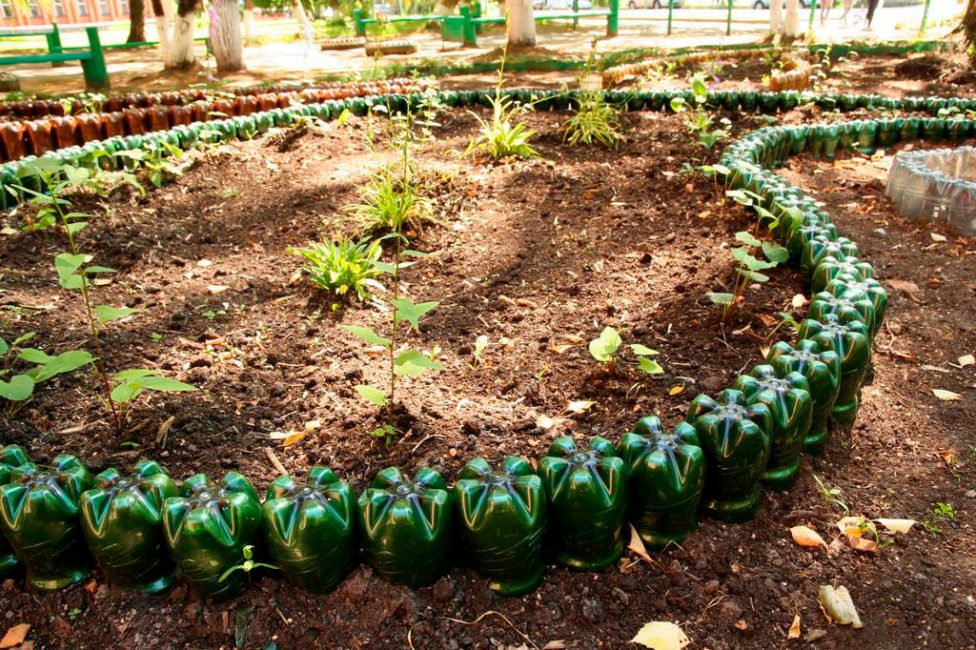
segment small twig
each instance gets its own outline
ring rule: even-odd
[[[277,457],[271,448],[266,446],[264,449],[266,455],[268,459],[276,471],[283,475],[287,475],[289,473]]]
[[[411,453],[415,453],[420,446],[425,442],[433,438],[443,438],[443,436],[431,434],[429,434],[422,439],[411,449]]]
[[[529,636],[521,631],[504,615],[499,612],[492,610],[488,610],[470,622],[455,618],[445,617],[445,620],[465,625],[474,625],[480,622],[481,620],[490,615],[496,615],[502,619],[517,633],[534,648],[539,649],[539,646],[533,642]]]

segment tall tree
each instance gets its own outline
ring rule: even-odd
[[[165,70],[185,70],[195,65],[196,61],[193,38],[195,17],[201,5],[201,0],[178,0],[174,11],[174,0],[152,0],[154,13],[156,17],[160,48]]]
[[[533,11],[532,0],[506,0],[505,5],[508,18],[507,22],[508,40],[509,45],[526,46],[534,46],[536,42],[536,31]]]
[[[243,13],[244,29],[244,35],[245,43],[250,42],[252,38],[253,24],[253,20],[254,0],[245,0]]]
[[[237,72],[245,69],[241,31],[241,24],[237,0],[211,0],[209,11],[210,23],[210,35],[218,72],[222,74]]]
[[[963,31],[966,41],[971,45],[976,45],[976,0],[968,0],[967,7],[960,25],[956,31]]]
[[[130,0],[129,4],[130,12],[130,28],[126,43],[146,42],[145,27],[145,4],[144,0]]]

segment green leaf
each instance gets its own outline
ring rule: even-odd
[[[189,384],[160,375],[159,371],[148,369],[128,369],[114,374],[113,381],[119,382],[111,392],[111,397],[114,402],[125,403],[131,401],[145,390],[164,392],[189,392],[198,390],[197,388]]]
[[[360,395],[372,403],[378,406],[385,406],[388,401],[384,392],[370,385],[358,385],[354,388]]]
[[[685,101],[683,97],[673,97],[670,101],[670,107],[673,112],[678,113],[682,113],[688,110],[687,102]]]
[[[138,382],[144,389],[159,392],[193,392],[199,389],[192,385],[170,378],[162,376],[152,376],[144,378]]]
[[[112,401],[118,403],[127,403],[139,395],[142,391],[141,387],[135,384],[127,382],[123,382],[112,389],[110,396]]]
[[[54,357],[49,357],[48,361],[42,364],[31,373],[37,383],[41,383],[50,379],[57,375],[68,373],[88,364],[94,362],[94,357],[89,352],[82,350],[74,350],[64,352]]]
[[[19,358],[30,363],[37,364],[47,364],[55,358],[38,349],[32,348],[23,348],[18,355]]]
[[[117,372],[113,376],[114,381],[120,381],[140,378],[158,375],[158,371],[148,369],[136,368]]]
[[[782,246],[773,242],[766,241],[762,243],[762,249],[764,254],[770,261],[778,263],[786,263],[789,259],[789,250]]]
[[[26,342],[32,339],[36,336],[36,332],[32,331],[23,334],[17,338],[11,343],[11,347],[17,347]]]
[[[64,165],[61,170],[64,174],[68,182],[72,185],[80,185],[89,179],[91,172],[87,167],[77,167],[69,165]]]
[[[352,325],[340,325],[340,327],[361,339],[369,345],[377,345],[389,348],[392,344],[391,340],[376,333],[372,328]]]
[[[768,269],[778,265],[774,262],[769,262],[761,260],[750,254],[747,248],[740,247],[731,250],[733,257],[749,270],[756,271]]]
[[[5,340],[0,336],[0,355],[6,355],[9,350],[9,346]]]
[[[35,380],[28,375],[14,375],[9,381],[0,381],[0,397],[10,401],[20,402],[26,400],[32,395],[35,385]]]
[[[639,369],[648,374],[662,374],[664,371],[662,367],[655,361],[646,357],[638,357],[638,365]]]
[[[394,363],[394,373],[398,376],[418,376],[429,370],[443,370],[443,365],[431,359],[420,351],[408,349],[396,356]]]
[[[70,223],[66,225],[66,229],[72,236],[76,234],[82,230],[90,224],[87,222],[76,222],[74,223]]]
[[[339,116],[336,121],[337,126],[341,126],[352,117],[352,113],[347,109],[343,109],[343,110]]]
[[[642,356],[655,356],[659,354],[659,352],[641,344],[630,344],[629,346],[635,355]]]
[[[100,266],[91,266],[84,271],[88,274],[97,273],[117,273],[116,270],[108,267]]]
[[[488,345],[489,341],[489,337],[486,335],[479,335],[476,339],[474,348],[473,355],[476,361],[480,362],[484,351]]]
[[[589,344],[589,350],[592,356],[597,360],[603,362],[608,362],[612,361],[622,342],[618,331],[611,327],[605,327],[598,338],[592,340]]]
[[[59,278],[59,285],[67,289],[77,289],[81,288],[83,282],[83,278],[78,272],[82,265],[90,259],[87,255],[63,252],[55,257],[55,268]]]
[[[747,231],[740,231],[735,234],[736,240],[748,246],[755,247],[761,246],[764,243]]]
[[[704,295],[713,303],[720,306],[727,306],[733,303],[735,297],[734,294],[728,293],[709,292]]]
[[[409,322],[412,328],[419,331],[419,321],[423,316],[437,307],[439,303],[436,301],[432,301],[420,303],[414,303],[405,299],[392,300],[395,310],[395,324],[405,320]]]
[[[767,275],[754,271],[740,268],[736,270],[742,276],[755,282],[762,283],[766,282],[770,279]]]
[[[114,307],[107,305],[99,305],[92,310],[101,325],[112,321],[121,319],[140,311],[136,308],[124,307]]]

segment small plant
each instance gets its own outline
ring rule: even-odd
[[[348,207],[347,210],[353,217],[360,229],[366,234],[377,232],[402,232],[405,226],[419,230],[423,222],[430,219],[432,215],[430,200],[422,195],[416,184],[399,176],[397,172],[388,168],[372,178],[361,191],[362,202]]]
[[[598,361],[607,364],[609,374],[613,375],[618,362],[617,354],[623,343],[619,332],[611,327],[605,327],[597,338],[590,341],[588,349],[592,357]],[[628,344],[637,361],[638,368],[645,373],[654,375],[664,373],[663,369],[657,362],[650,358],[660,353],[641,344]]]
[[[935,535],[941,533],[943,525],[949,524],[955,520],[956,516],[955,508],[950,503],[938,502],[933,505],[931,510],[932,518],[921,521],[923,528],[928,532]]]
[[[0,336],[0,399],[8,401],[7,412],[12,415],[30,400],[37,385],[59,375],[68,373],[91,363],[94,359],[89,352],[82,350],[67,351],[53,357],[38,349],[20,347],[34,337],[36,332],[27,332],[8,343]],[[30,367],[18,370],[14,367],[25,365]]]
[[[530,110],[531,106],[520,104],[502,94],[504,68],[507,57],[507,42],[504,47],[499,68],[498,79],[494,96],[489,100],[492,108],[492,117],[490,121],[472,112],[480,125],[479,135],[470,141],[466,154],[470,154],[475,151],[482,151],[494,160],[510,157],[523,158],[536,158],[540,155],[528,142],[537,133],[520,122],[513,123],[514,119],[519,115]]]
[[[823,482],[818,476],[814,474],[813,478],[818,487],[825,502],[829,505],[839,508],[846,514],[850,512],[850,510],[846,503],[840,500],[839,497],[842,491],[840,487],[832,487]]]
[[[218,582],[223,582],[232,574],[237,571],[242,571],[248,574],[252,571],[259,568],[265,568],[275,570],[279,568],[277,566],[265,563],[257,562],[253,560],[254,549],[254,545],[245,545],[242,549],[243,562],[230,567],[222,573],[218,579]]]
[[[314,243],[302,248],[287,248],[288,253],[301,256],[305,261],[303,269],[310,277],[311,281],[318,287],[342,298],[352,292],[362,301],[366,299],[372,290],[382,290],[383,287],[376,278],[382,274],[377,264],[382,254],[382,247],[379,241],[360,241],[344,240],[339,242],[325,241],[321,243]]]
[[[103,398],[111,413],[115,430],[119,434],[123,432],[128,404],[145,390],[168,392],[194,391],[195,387],[160,375],[158,371],[145,369],[123,370],[112,375],[107,370],[105,357],[101,344],[101,334],[106,324],[126,318],[138,312],[136,308],[94,304],[92,291],[103,276],[115,273],[114,269],[93,264],[93,256],[82,252],[77,236],[90,225],[91,214],[69,211],[72,203],[62,195],[70,189],[90,187],[97,182],[90,169],[75,167],[53,159],[39,158],[20,168],[21,177],[33,177],[35,184],[48,189],[46,195],[21,185],[15,189],[32,197],[29,202],[36,206],[38,222],[53,220],[66,235],[69,249],[55,256],[54,264],[60,286],[67,290],[77,292],[81,299],[89,332],[89,337],[94,353],[85,363],[93,362],[103,389]],[[36,360],[48,358],[35,355]]]
[[[738,263],[733,291],[729,293],[710,292],[705,295],[715,304],[723,307],[723,322],[728,323],[735,308],[742,302],[746,286],[749,282],[766,283],[770,277],[761,272],[775,267],[789,260],[789,251],[784,247],[772,241],[759,239],[757,235],[760,227],[765,225],[770,232],[778,226],[778,220],[767,210],[758,204],[758,196],[750,192],[739,190],[730,190],[725,193],[738,203],[754,209],[760,215],[753,232],[743,231],[736,232],[735,238],[744,245],[732,249],[731,254]]]
[[[589,145],[598,142],[614,150],[626,139],[621,130],[620,110],[606,101],[606,92],[601,88],[587,89],[586,79],[594,72],[595,50],[594,40],[584,71],[579,80],[578,106],[574,111],[574,115],[561,126],[564,141],[572,145],[583,144]]]
[[[707,149],[711,149],[715,144],[728,136],[730,132],[731,123],[726,117],[719,120],[723,127],[713,129],[714,119],[705,109],[708,95],[708,89],[703,77],[696,74],[692,79],[692,96],[694,103],[693,107],[682,97],[678,96],[673,98],[670,103],[671,110],[678,114],[687,114],[683,121],[691,134],[696,136],[698,142]]]
[[[476,339],[473,351],[473,355],[476,365],[481,365],[483,354],[489,343],[489,337],[486,335],[479,335]]]

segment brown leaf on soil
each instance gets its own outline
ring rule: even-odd
[[[956,457],[956,451],[951,449],[947,449],[934,452],[936,456],[940,457],[943,461],[949,467],[953,467],[955,463]]]
[[[827,544],[815,530],[803,525],[791,527],[790,532],[795,543],[804,547],[817,547],[822,546],[827,549]]]
[[[734,627],[738,630],[742,631],[746,631],[748,628],[748,623],[744,620],[740,619],[735,623]]]
[[[961,367],[966,367],[972,365],[976,365],[976,357],[971,354],[966,354],[958,358],[958,365]]]
[[[841,625],[851,625],[855,628],[862,628],[863,626],[847,588],[843,586],[835,588],[829,585],[819,587],[818,594],[818,601],[824,614],[829,621]]]
[[[576,346],[572,344],[555,344],[550,347],[551,351],[557,354],[563,354],[574,347]]]
[[[900,533],[908,533],[917,522],[911,519],[902,519],[880,518],[875,520],[879,524],[887,530],[891,532]]]
[[[855,550],[867,553],[876,553],[878,549],[875,541],[863,538],[864,537],[848,537],[849,545]]]
[[[650,564],[652,561],[640,536],[635,527],[631,523],[630,527],[631,531],[631,537],[628,545],[628,549],[646,562]]]
[[[670,388],[669,393],[670,396],[673,396],[677,395],[685,390],[685,387],[682,385],[677,385]]]
[[[801,619],[799,614],[796,614],[790,627],[788,633],[788,639],[796,639],[800,638],[801,634]]]
[[[899,280],[886,280],[885,283],[893,289],[904,293],[911,299],[915,301],[919,301],[918,294],[920,290],[917,284],[911,281]]]
[[[957,401],[962,399],[962,396],[952,391],[941,389],[932,389],[932,392],[937,399],[944,401]]]
[[[22,623],[9,628],[4,636],[0,641],[0,649],[12,648],[23,643],[31,626],[25,623]]]
[[[575,345],[579,345],[584,343],[584,339],[576,335],[566,335],[564,338],[570,343]]]
[[[765,326],[772,326],[777,323],[777,319],[767,314],[760,314],[759,318]]]

